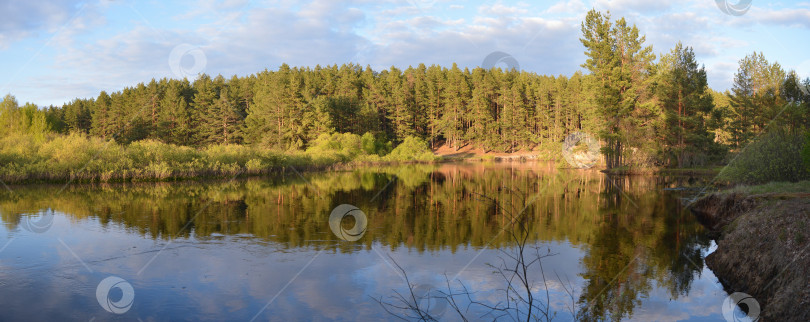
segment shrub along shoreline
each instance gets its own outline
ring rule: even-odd
[[[486,160],[495,158],[490,156],[457,158],[436,156],[425,140],[414,136],[407,137],[396,146],[369,133],[362,135],[347,133],[323,134],[313,140],[307,149],[278,150],[254,145],[232,144],[218,144],[199,147],[182,146],[149,139],[123,144],[107,139],[76,133],[67,134],[43,133],[0,136],[0,180],[7,184],[75,182],[89,183],[93,182],[166,181],[200,178],[225,178],[241,175],[262,175],[282,171],[289,166],[299,170],[320,170],[349,168],[361,165],[418,162],[433,162],[445,160]],[[602,170],[608,174],[697,175],[716,175],[720,182],[754,184],[776,181],[810,180],[810,135],[778,128],[761,136],[729,160],[727,165],[677,169],[661,168],[622,167]],[[549,146],[536,152],[538,160],[556,160],[558,168],[570,168],[563,159],[553,153],[554,148]]]
[[[80,134],[54,135],[43,137],[20,135],[0,138],[0,180],[7,184],[74,182],[78,183],[144,181],[166,181],[208,177],[212,178],[242,175],[260,175],[279,172],[288,167],[294,167],[299,170],[320,170],[365,164],[376,164],[408,162],[432,162],[438,160],[427,147],[427,143],[421,139],[410,136],[395,148],[377,141],[370,135],[346,134],[324,134],[307,150],[282,151],[236,144],[214,145],[198,148],[169,144],[154,140],[143,140],[124,145],[112,141]]]

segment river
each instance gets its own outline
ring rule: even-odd
[[[525,236],[523,259],[536,260],[526,273],[535,313],[546,312],[557,320],[722,321],[722,304],[727,295],[703,261],[714,245],[680,200],[686,193],[673,187],[698,187],[707,178],[639,176],[609,176],[594,170],[558,170],[546,163],[450,163],[434,165],[407,165],[334,172],[299,172],[292,168],[274,177],[196,182],[14,186],[0,193],[0,320],[251,320],[264,321],[391,320],[398,316],[416,316],[413,311],[399,308],[413,301],[438,320],[461,320],[444,295],[450,292],[468,320],[525,319],[527,304],[515,299],[524,288],[513,280],[516,293],[506,293],[508,272],[521,245],[514,237]],[[411,297],[406,278],[416,294]]]

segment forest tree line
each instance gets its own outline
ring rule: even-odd
[[[410,136],[422,138],[435,148],[442,143],[453,149],[469,146],[482,152],[510,152],[557,148],[568,134],[579,131],[600,137],[608,168],[630,165],[696,166],[721,161],[727,151],[738,151],[766,129],[772,121],[792,131],[805,131],[809,120],[810,94],[800,88],[810,86],[810,79],[801,80],[794,71],[785,71],[777,62],[770,62],[759,52],[741,59],[732,90],[721,94],[708,88],[705,68],[698,63],[692,48],[680,44],[658,58],[635,26],[629,26],[623,18],[613,22],[608,14],[591,11],[582,24],[582,40],[588,60],[582,65],[590,73],[567,76],[550,76],[514,70],[428,66],[422,64],[402,70],[394,67],[378,71],[355,64],[293,68],[283,63],[277,70],[265,70],[252,75],[230,77],[201,75],[194,80],[158,79],[111,93],[103,91],[95,98],[76,99],[61,106],[41,109],[30,103],[22,107],[8,94],[0,106],[1,133],[78,133],[126,144],[146,139],[183,146],[200,147],[216,144],[242,144],[285,151],[306,149],[322,134],[342,133],[371,134],[380,141],[401,142]]]

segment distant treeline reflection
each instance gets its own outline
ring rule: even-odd
[[[567,241],[585,251],[581,263],[585,282],[578,296],[581,318],[585,320],[615,319],[630,316],[640,297],[651,292],[653,280],[661,287],[667,288],[674,298],[688,293],[692,281],[703,268],[702,251],[710,242],[701,232],[701,228],[672,195],[666,195],[662,188],[684,183],[661,177],[613,177],[594,171],[565,171],[541,164],[479,164],[414,165],[366,169],[343,172],[309,173],[303,179],[293,170],[278,178],[201,183],[197,182],[71,186],[59,194],[60,186],[25,186],[0,194],[0,211],[4,225],[10,230],[17,230],[24,215],[48,208],[66,214],[75,221],[97,218],[102,225],[120,225],[146,237],[162,240],[193,237],[203,239],[243,234],[291,248],[331,249],[337,252],[353,252],[380,243],[393,249],[404,247],[422,252],[427,251],[508,247],[511,239],[501,231],[510,219],[482,196],[494,198],[503,205],[513,203],[521,210],[524,206],[520,193],[537,198],[525,208],[526,220],[536,241]],[[332,208],[344,203],[358,206],[368,216],[368,231],[356,242],[343,242],[330,231],[328,220]]]
[[[47,209],[67,214],[76,221],[94,216],[103,224],[117,223],[152,238],[165,239],[193,236],[203,238],[216,234],[247,234],[296,247],[314,244],[333,244],[341,240],[330,233],[327,220],[332,209],[342,203],[354,204],[366,213],[369,221],[367,234],[354,244],[370,245],[375,241],[395,247],[403,244],[421,251],[464,246],[502,246],[510,239],[500,232],[509,219],[483,196],[494,198],[504,205],[512,203],[520,209],[525,208],[520,193],[536,197],[524,210],[538,241],[567,240],[574,244],[590,243],[598,237],[601,229],[626,230],[629,238],[651,238],[637,241],[651,246],[655,245],[655,239],[668,237],[677,241],[701,230],[672,200],[661,197],[660,177],[609,177],[596,171],[561,171],[545,166],[501,166],[445,164],[384,167],[351,171],[307,174],[305,180],[292,171],[276,178],[201,183],[197,182],[98,185],[70,187],[58,194],[59,186],[21,187],[0,195],[0,211],[4,225],[15,230],[23,215]],[[191,220],[187,230],[181,229]]]

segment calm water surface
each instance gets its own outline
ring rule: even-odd
[[[667,320],[711,321],[722,320],[721,304],[727,295],[702,260],[714,246],[679,200],[685,193],[667,188],[701,184],[701,178],[609,177],[596,171],[556,170],[545,164],[453,164],[386,167],[343,172],[297,174],[293,171],[279,177],[215,182],[152,183],[96,186],[19,186],[0,193],[0,320],[310,320],[392,320],[378,301],[399,305],[395,295],[407,291],[403,275],[394,265],[400,265],[413,285],[447,289],[446,278],[455,291],[466,285],[474,301],[492,304],[505,302],[504,279],[493,272],[515,245],[503,228],[509,227],[509,214],[493,204],[524,211],[530,245],[555,255],[542,259],[545,284],[537,266],[530,272],[535,296],[545,301],[548,288],[548,305],[559,321],[573,320],[572,310],[582,319]],[[424,300],[440,320],[458,320],[457,314],[437,301]],[[330,226],[330,213],[342,203],[358,207],[341,222]],[[470,320],[493,320],[496,316],[473,304],[466,313]],[[458,298],[465,308],[470,300]]]

